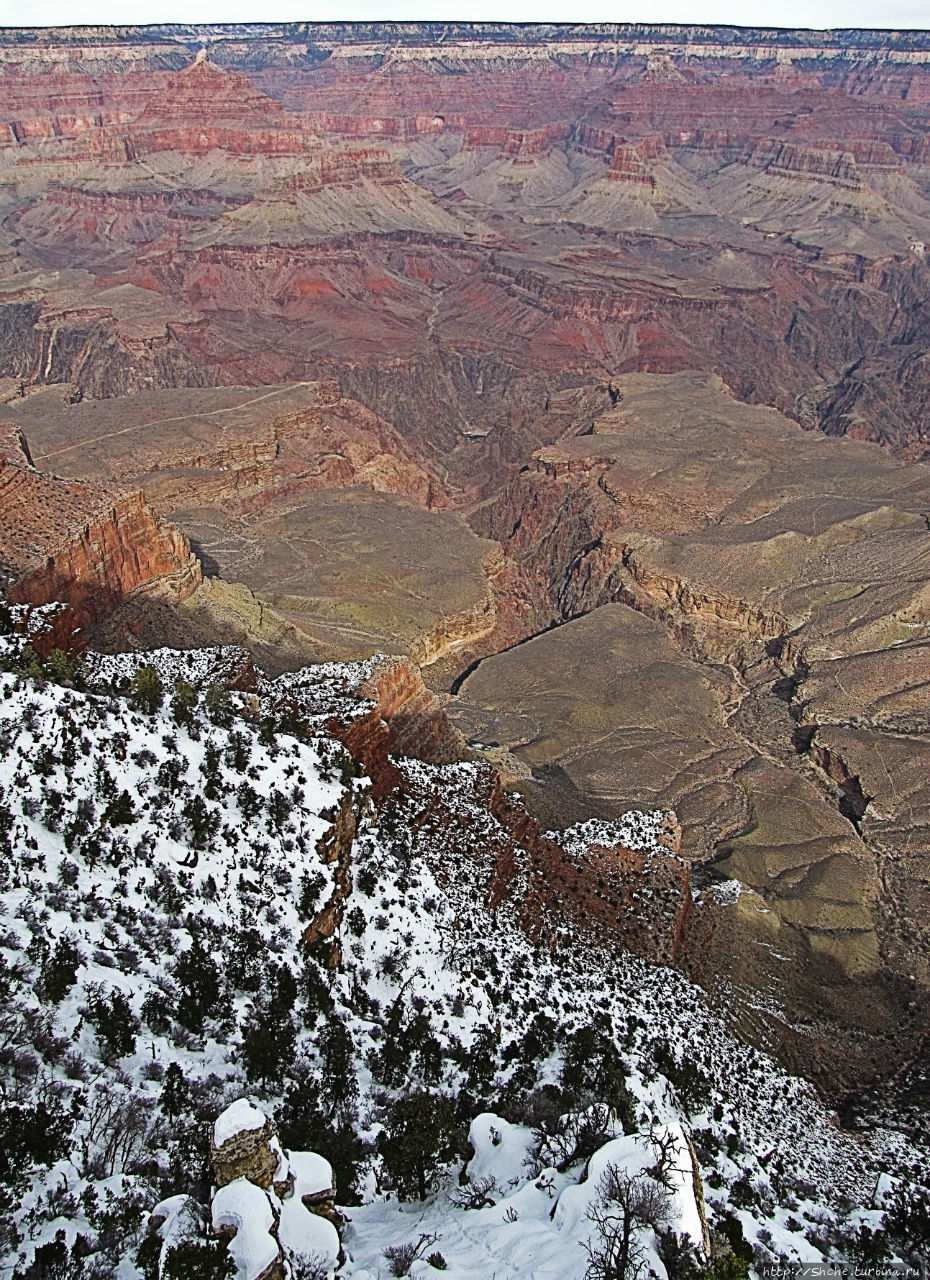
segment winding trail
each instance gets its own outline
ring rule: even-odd
[[[198,413],[189,413],[142,423],[138,423],[64,446],[46,453],[35,455],[35,462],[44,461],[117,437],[138,431],[171,423],[232,413],[277,396],[283,395],[300,387],[316,385],[314,381],[299,381],[283,387],[277,387],[263,394],[227,407]],[[321,409],[332,408],[336,402],[332,404],[317,406]]]

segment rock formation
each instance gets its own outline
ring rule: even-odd
[[[222,1188],[241,1176],[265,1190],[287,1181],[275,1176],[283,1161],[272,1122],[246,1100],[241,1099],[225,1110],[214,1126],[211,1138],[210,1158],[217,1187]]]
[[[225,1244],[235,1266],[236,1280],[283,1280],[291,1273],[287,1258],[305,1253],[334,1264],[340,1253],[337,1225],[342,1222],[335,1210],[332,1171],[325,1159],[313,1153],[283,1152],[272,1121],[250,1100],[241,1098],[226,1108],[213,1125],[210,1142],[210,1157],[217,1189],[212,1200],[211,1222],[214,1233]],[[162,1264],[173,1248],[197,1237],[198,1221],[187,1197],[176,1196],[155,1207],[148,1226],[163,1241]]]
[[[872,47],[868,32],[839,47],[829,35],[632,28],[460,29],[458,36],[384,25],[367,41],[356,28],[314,28],[309,55],[307,29],[282,26],[274,37],[234,33],[193,62],[184,39],[146,40],[41,48],[14,31],[3,37],[5,163],[22,195],[11,214],[0,372],[34,382],[71,381],[97,397],[161,386],[338,376],[392,423],[451,454],[455,475],[474,476],[474,439],[496,435],[516,381],[533,398],[596,372],[667,371],[710,365],[744,398],[775,405],[807,424],[885,442],[919,456],[927,437],[924,336],[914,299],[925,296],[924,246],[930,242],[930,211],[922,192],[929,75],[914,33]]]
[[[241,599],[237,608],[251,613],[254,597],[281,622],[277,656],[269,655],[272,665],[297,665],[313,657],[355,658],[379,649],[404,649],[423,665],[440,664],[451,671],[524,635],[532,627],[530,603],[519,599],[521,587],[498,546],[475,537],[461,516],[448,511],[453,502],[434,465],[424,462],[393,428],[328,382],[288,385],[257,392],[245,388],[152,393],[103,402],[63,404],[60,391],[41,391],[10,407],[11,418],[28,420],[40,464],[114,485],[138,487],[188,533],[209,575],[246,584],[254,596]],[[193,610],[237,607],[228,593],[222,604],[206,592],[190,603]],[[403,583],[408,603],[399,612],[396,601],[397,583]],[[244,616],[242,637],[256,629],[254,619]],[[215,637],[202,629],[197,639],[208,642]]]
[[[920,782],[921,736],[927,728],[919,693],[927,626],[923,468],[895,466],[876,449],[799,433],[771,410],[751,409],[732,400],[712,377],[634,375],[617,381],[617,405],[596,419],[590,432],[539,450],[504,498],[482,510],[483,531],[505,539],[505,549],[528,572],[541,576],[560,626],[485,662],[462,682],[452,716],[470,740],[500,742],[509,752],[511,773],[534,807],[548,813],[559,795],[563,815],[615,814],[652,796],[678,813],[684,829],[682,851],[689,861],[713,864],[713,875],[731,877],[760,896],[719,910],[713,906],[698,912],[684,949],[697,973],[723,975],[751,990],[777,989],[807,1023],[834,1027],[848,1017],[847,1035],[867,1017],[873,1034],[895,1038],[903,1025],[915,1027],[912,995],[923,971],[925,886],[927,874],[918,846],[925,816]],[[861,991],[860,1003],[843,1015],[850,983]],[[718,917],[716,932],[708,935],[704,910]]]
[[[331,767],[350,768],[354,759],[366,775],[362,789],[347,792],[341,805],[324,815],[331,823],[315,849],[322,862],[336,865],[334,891],[304,931],[303,942],[334,968],[341,962],[339,931],[353,885],[353,846],[360,819],[381,812],[386,830],[417,830],[435,850],[437,875],[452,850],[474,866],[476,894],[490,912],[507,911],[530,937],[544,945],[575,929],[665,964],[680,959],[685,927],[692,913],[689,863],[681,856],[682,830],[673,812],[627,813],[620,822],[584,822],[561,832],[546,832],[517,797],[505,792],[497,768],[468,762],[463,736],[450,722],[441,698],[427,689],[410,659],[379,655],[364,664],[319,664],[269,680],[253,670],[244,653],[232,647],[217,651],[206,679],[248,692],[258,711],[271,712],[342,742],[351,755]],[[184,672],[184,655],[164,651],[158,658],[165,682]],[[241,1140],[247,1161],[263,1146],[264,1136],[250,1133]],[[448,773],[422,773],[415,768],[418,760],[446,767]],[[475,830],[483,832],[483,848],[474,849]]]
[[[497,772],[486,765],[450,765],[438,780],[403,765],[391,812],[400,829],[412,828],[425,840],[435,876],[444,884],[451,854],[470,867],[468,890],[492,912],[510,914],[532,940],[543,947],[580,934],[665,964],[676,962],[692,905],[688,864],[679,855],[680,831],[673,814],[631,815],[622,824],[582,824],[563,832],[544,832],[518,799],[504,793]],[[475,843],[475,831],[482,831],[480,846]]]
[[[340,1254],[339,1237],[335,1224],[342,1221],[335,1212],[332,1170],[325,1159],[313,1153],[283,1152],[273,1124],[255,1104],[240,1098],[216,1119],[211,1137],[211,1161],[218,1190],[212,1200],[213,1227],[227,1243],[238,1270],[237,1280],[283,1280],[288,1273],[285,1259],[294,1254],[311,1254],[333,1262]]]
[[[140,492],[117,494],[92,483],[64,481],[35,469],[21,437],[14,431],[0,463],[0,565],[6,598],[13,603],[37,606],[59,601],[69,606],[70,627],[77,632],[102,619],[122,600],[141,593],[160,594],[182,601],[200,583],[200,567],[184,534],[157,519]]]

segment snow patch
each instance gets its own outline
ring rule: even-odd
[[[750,891],[738,879],[730,879],[708,887],[707,896],[711,898],[717,906],[727,906],[734,905],[742,895]]]
[[[633,852],[655,850],[665,845],[663,838],[667,833],[668,814],[661,810],[644,811],[631,810],[615,821],[592,819],[574,825],[562,831],[550,831],[545,834],[558,843],[569,853],[576,856],[583,856],[589,847],[593,845],[609,848],[620,846]]]

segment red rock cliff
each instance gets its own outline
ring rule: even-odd
[[[438,776],[403,771],[403,784],[397,798],[405,824],[425,835],[429,859],[441,883],[449,867],[464,862],[469,866],[490,913],[509,908],[528,936],[546,946],[560,939],[585,936],[606,945],[616,945],[657,963],[673,963],[678,960],[684,928],[693,909],[688,864],[679,856],[680,828],[670,813],[662,842],[656,849],[634,851],[619,845],[606,846],[591,840],[543,833],[537,821],[527,812],[519,798],[504,793],[498,773],[488,766],[470,767]]]
[[[6,447],[0,457],[0,579],[5,585],[7,598],[13,603],[38,605],[59,601],[69,605],[69,623],[76,631],[98,622],[127,596],[141,592],[163,592],[180,600],[191,594],[201,581],[201,570],[185,536],[176,528],[159,520],[139,491],[116,496],[97,485],[65,481],[38,471],[30,462],[23,442],[11,433],[3,440]]]

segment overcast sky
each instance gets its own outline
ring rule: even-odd
[[[0,0],[0,26],[94,23],[229,22],[315,20],[401,20],[448,19],[472,21],[622,21],[749,25],[754,24],[790,27],[865,27],[930,29],[930,0],[773,0],[765,6],[743,0],[439,0],[275,0]]]

